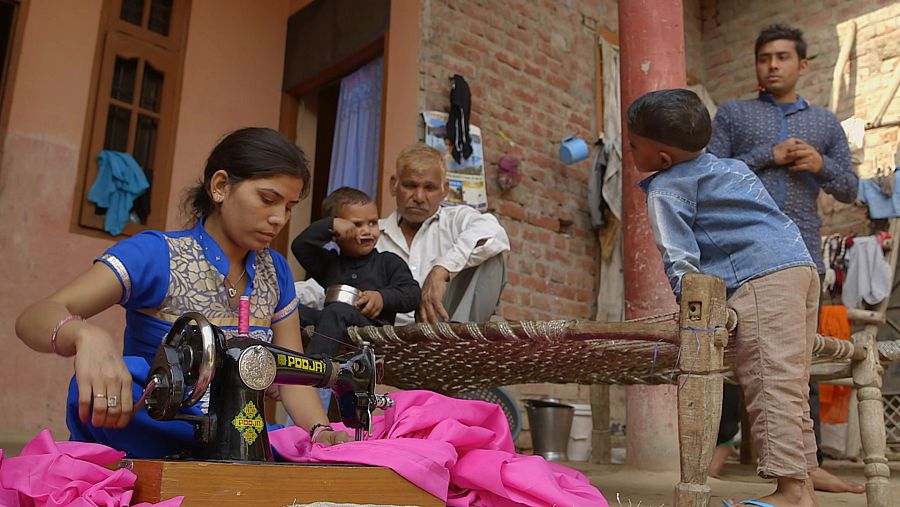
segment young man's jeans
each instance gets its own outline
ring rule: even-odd
[[[816,445],[809,405],[809,371],[816,332],[819,295],[819,279],[814,267],[802,266],[786,269],[746,282],[731,297],[727,303],[739,314],[736,337],[736,373],[743,390],[758,460],[757,472],[762,478],[784,477],[805,480],[810,472],[817,468]]]

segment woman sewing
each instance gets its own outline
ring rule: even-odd
[[[67,406],[67,423],[72,440],[102,443],[126,452],[129,456],[147,458],[189,453],[195,449],[193,425],[183,421],[156,421],[134,403],[140,398],[155,352],[176,318],[188,311],[198,311],[229,336],[237,331],[241,295],[250,297],[250,334],[255,338],[302,352],[299,318],[294,317],[298,302],[286,259],[268,246],[288,221],[293,206],[308,193],[309,172],[303,151],[272,129],[248,128],[233,132],[220,141],[208,158],[202,182],[190,190],[183,206],[192,219],[193,228],[176,232],[146,231],[113,245],[85,272],[47,298],[30,305],[16,320],[16,333],[33,350],[74,357],[75,374],[70,385]],[[303,386],[280,386],[280,396],[289,415],[300,426],[312,430],[314,441],[330,444],[351,440],[347,433],[332,431],[314,388]],[[117,303],[126,309],[124,344],[89,319]],[[205,408],[205,399],[187,411],[198,414]]]

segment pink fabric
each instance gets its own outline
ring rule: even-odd
[[[0,450],[0,505],[5,507],[58,506],[89,507],[130,507],[136,475],[127,469],[111,470],[106,467],[124,458],[124,453],[100,444],[77,442],[54,442],[50,430],[43,430],[25,446],[18,457],[4,458]],[[157,504],[141,503],[133,507],[175,507],[180,506],[184,497],[180,496]]]
[[[507,421],[500,407],[491,403],[450,398],[428,391],[391,392],[395,405],[373,421],[373,430],[369,440],[328,447],[318,443],[310,445],[309,434],[296,426],[270,432],[270,442],[283,459],[298,462],[333,462],[356,463],[389,467],[408,480],[451,506],[489,506],[544,505],[609,507],[602,494],[580,472],[545,460],[541,457],[516,454]]]

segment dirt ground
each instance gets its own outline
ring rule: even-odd
[[[679,479],[677,472],[649,472],[637,470],[625,465],[599,465],[581,462],[568,462],[566,464],[586,474],[605,496],[611,507],[668,507],[672,505],[673,490]],[[721,507],[721,498],[752,499],[772,492],[772,484],[756,476],[754,466],[729,463],[725,465],[721,478],[708,480],[712,491],[710,507]],[[866,494],[834,493],[817,492],[821,507],[866,507]],[[865,482],[862,463],[826,460],[824,467],[839,477],[861,483]],[[896,505],[900,506],[900,462],[889,462],[891,473],[891,498],[897,499]]]

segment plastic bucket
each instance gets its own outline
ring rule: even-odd
[[[530,424],[534,454],[539,455],[550,461],[568,461],[567,453],[570,433],[574,415],[574,408],[570,405],[547,400],[523,400]]]

